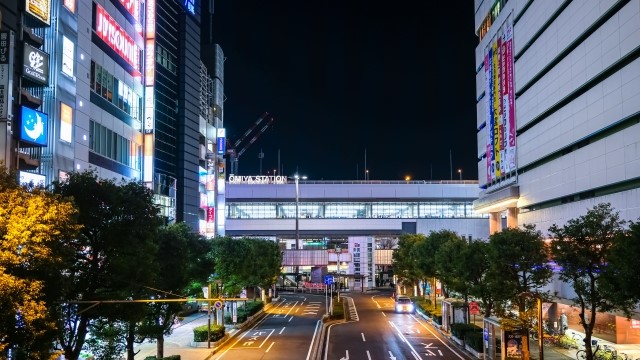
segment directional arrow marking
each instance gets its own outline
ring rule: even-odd
[[[348,360],[349,358],[349,354],[348,350],[344,350],[346,351],[346,356],[341,358],[340,360]]]
[[[389,353],[389,355],[391,360],[397,360],[397,359],[390,350]]]
[[[437,349],[437,346],[433,346],[433,343],[425,344],[426,343],[421,343],[421,345],[423,345],[425,349],[431,349],[429,348]]]

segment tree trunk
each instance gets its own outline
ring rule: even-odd
[[[127,356],[127,360],[135,360],[134,344],[135,336],[135,325],[133,322],[129,322],[127,327],[126,344]]]
[[[81,316],[77,327],[75,336],[71,335],[67,343],[62,345],[64,351],[65,359],[70,360],[77,360],[79,357],[86,338],[87,332],[88,323],[89,321],[87,317]],[[75,347],[73,347],[75,339]]]
[[[156,338],[157,344],[157,359],[163,359],[164,357],[164,337],[165,336],[161,335]]]

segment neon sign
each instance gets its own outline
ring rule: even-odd
[[[140,70],[140,49],[128,35],[104,9],[100,5],[96,3],[96,7],[95,30],[97,35],[110,46],[113,50],[138,71]]]
[[[138,0],[119,0],[120,4],[131,14],[136,22],[140,22],[140,1]]]

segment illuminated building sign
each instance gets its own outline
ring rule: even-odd
[[[19,181],[20,185],[29,185],[30,183],[34,185],[35,186],[45,186],[45,183],[46,179],[45,175],[37,174],[24,171],[20,171],[19,174]]]
[[[230,175],[228,180],[229,184],[287,184],[287,176],[262,176],[264,175],[256,176],[244,176]]]
[[[75,0],[64,0],[63,2],[63,6],[68,9],[71,13],[75,13]]]
[[[153,86],[155,77],[154,78],[155,70],[155,50],[154,52],[155,43],[154,39],[147,39],[145,45],[145,86]]]
[[[131,14],[136,22],[140,22],[140,1],[138,0],[119,0],[120,3],[129,14]]]
[[[62,102],[61,101],[60,114],[60,140],[62,140],[71,143],[72,141],[73,117],[73,109],[68,105]]]
[[[146,9],[146,19],[145,23],[146,27],[145,26],[146,32],[146,38],[155,38],[155,21],[156,23],[155,14],[155,0],[147,0]]]
[[[0,34],[0,119],[12,119],[13,115],[12,107],[13,77],[13,62],[14,54],[13,50],[14,44],[14,33],[11,31],[2,31]]]
[[[95,23],[95,31],[99,38],[103,40],[107,44],[120,56],[138,72],[140,69],[140,49],[133,40],[99,4],[94,3],[96,8]]]
[[[218,128],[217,131],[217,154],[220,155],[224,155],[226,151],[226,130],[223,128]]]
[[[69,39],[65,36],[63,36],[63,56],[62,73],[63,73],[73,78],[74,71],[75,53],[75,44]]]
[[[47,26],[50,25],[50,4],[49,0],[26,0],[25,12],[30,15],[34,17],[38,20],[46,24]]]
[[[23,76],[40,84],[44,85],[48,85],[49,65],[49,54],[46,53],[30,45],[25,43],[23,51]]]
[[[190,14],[194,15],[195,13],[195,0],[183,0],[183,5],[186,11],[187,10]]]
[[[145,111],[144,132],[145,134],[149,134],[153,132],[154,128],[154,87],[145,87],[145,95],[144,99],[145,103]]]
[[[21,106],[21,113],[20,140],[34,145],[43,146],[47,146],[48,124],[48,115],[25,106]]]

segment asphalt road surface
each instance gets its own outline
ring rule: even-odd
[[[397,360],[470,360],[470,356],[454,347],[430,325],[417,315],[409,314],[396,314],[394,310],[394,301],[388,294],[380,293],[350,293],[343,299],[350,302],[349,320],[345,323],[330,325],[327,331],[327,338],[323,359],[328,360],[378,360],[382,359]]]
[[[251,328],[240,335],[215,354],[212,359],[235,359],[250,360],[257,359],[266,360],[270,359],[279,360],[302,360],[310,358],[312,346],[320,330],[322,317],[325,313],[325,295],[301,294],[281,294],[281,301],[269,309],[267,315]]]

